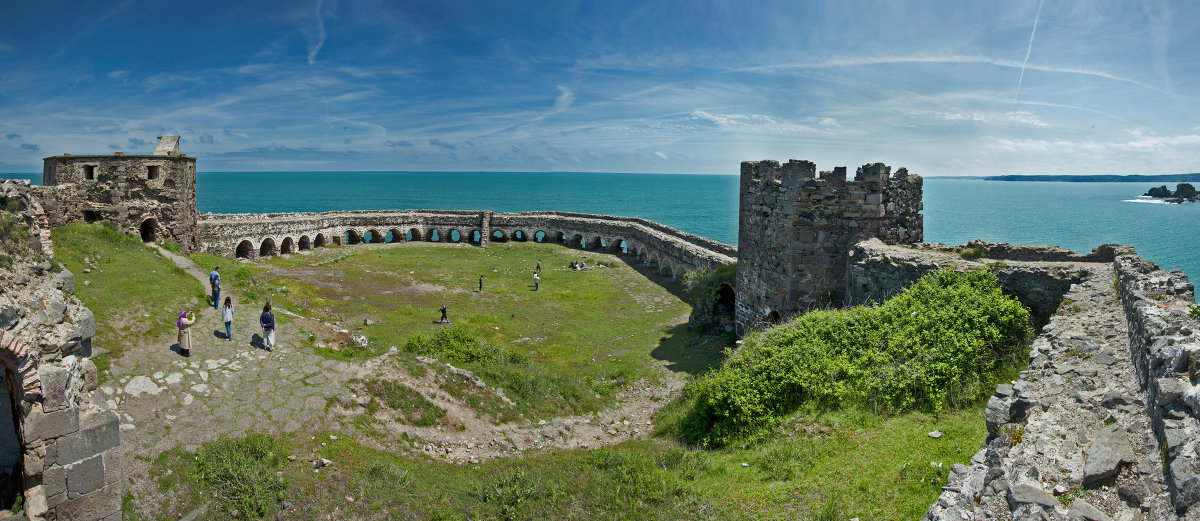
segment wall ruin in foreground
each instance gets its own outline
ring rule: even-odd
[[[6,181],[0,184],[0,208],[14,208],[16,212],[0,212],[15,217],[33,235],[32,250],[23,255],[10,255],[12,265],[0,265],[0,377],[7,392],[0,392],[0,479],[8,472],[18,474],[26,515],[33,519],[119,519],[125,482],[121,467],[121,453],[118,417],[95,393],[98,373],[90,358],[95,326],[93,314],[74,295],[74,277],[71,272],[56,268],[49,255],[49,230],[29,183]]]

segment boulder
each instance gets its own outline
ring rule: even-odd
[[[1135,457],[1130,443],[1123,429],[1118,424],[1107,427],[1100,432],[1092,443],[1090,451],[1085,461],[1084,466],[1083,484],[1087,485],[1108,478],[1117,474],[1122,464],[1135,462]]]

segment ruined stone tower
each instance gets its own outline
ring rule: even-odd
[[[739,335],[764,322],[777,321],[818,305],[842,303],[844,296],[847,253],[855,242],[874,236],[888,243],[910,243],[923,241],[922,200],[922,179],[900,168],[893,177],[890,167],[880,163],[864,165],[858,169],[853,181],[847,181],[845,166],[822,172],[817,179],[814,163],[794,160],[782,165],[775,160],[742,162],[741,167],[737,283],[735,314]]]
[[[178,153],[180,136],[162,136],[152,155],[125,155],[119,152],[111,155],[63,155],[44,158],[43,185],[56,187],[51,196],[42,198],[46,213],[54,228],[75,221],[112,221],[125,232],[138,234],[146,242],[163,239],[175,240],[186,252],[196,249],[195,231],[198,214],[196,207],[196,178],[195,159]]]

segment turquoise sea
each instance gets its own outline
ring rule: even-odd
[[[350,209],[472,209],[506,212],[557,210],[642,217],[726,243],[737,243],[738,176],[591,173],[358,172],[201,172],[197,180],[199,211],[217,213],[311,211]],[[1137,197],[1154,183],[1129,183],[1008,182],[934,178],[925,180],[925,240],[957,245],[973,239],[1039,245],[1055,245],[1084,253],[1103,243],[1132,244],[1140,254],[1167,269],[1179,269],[1200,277],[1200,242],[1196,233],[1200,220],[1200,204],[1162,204]],[[0,174],[39,181],[40,175]]]

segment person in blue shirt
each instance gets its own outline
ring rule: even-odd
[[[221,281],[219,271],[219,267],[215,267],[209,276],[212,294],[211,295],[213,308],[218,310],[220,303],[220,289]]]
[[[263,331],[262,340],[263,338],[263,344],[267,351],[272,351],[275,343],[275,319],[271,311],[271,305],[269,302],[263,307],[263,312],[260,316],[260,325]]]

